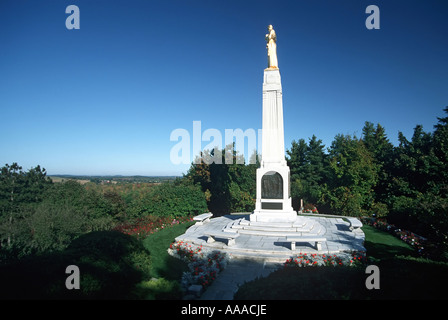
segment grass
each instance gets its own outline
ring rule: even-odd
[[[243,285],[235,295],[235,299],[252,300],[296,300],[303,299],[307,300],[320,299],[332,300],[339,299],[448,299],[448,294],[446,290],[448,283],[448,264],[415,257],[414,251],[409,245],[393,236],[369,226],[363,226],[366,237],[365,246],[370,260],[369,264],[377,265],[380,270],[380,290],[366,290],[365,282],[368,276],[365,272],[365,268],[341,267],[321,267],[299,268],[291,267],[275,271],[267,277],[258,279]]]
[[[365,242],[365,246],[367,250],[368,256],[374,259],[386,259],[395,257],[397,255],[414,256],[414,249],[409,245],[403,241],[395,237],[388,233],[379,230],[365,224],[362,228],[366,236]]]
[[[182,294],[179,285],[183,272],[188,270],[187,264],[175,258],[168,254],[167,249],[177,236],[183,234],[194,222],[188,222],[170,227],[159,231],[151,235],[143,240],[143,245],[150,254],[151,260],[150,269],[150,273],[153,278],[150,280],[140,282],[136,288],[135,294],[141,299],[151,300],[156,299],[182,299]]]
[[[150,252],[151,260],[151,265],[150,270],[152,276],[158,278],[164,278],[170,280],[179,279],[182,274],[182,272],[187,270],[186,264],[168,254],[167,250],[176,237],[184,233],[194,222],[190,222],[173,226],[155,233],[146,238],[143,242],[144,247]]]

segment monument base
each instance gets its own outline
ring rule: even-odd
[[[297,218],[297,213],[293,209],[291,205],[291,198],[281,200],[261,199],[257,199],[255,211],[249,216],[250,221],[271,222],[294,222]]]
[[[296,220],[297,214],[293,209],[290,195],[289,184],[290,169],[287,165],[285,160],[278,163],[267,163],[262,160],[261,167],[256,170],[257,185],[257,195],[254,212],[250,216],[250,221],[273,222],[292,222]]]

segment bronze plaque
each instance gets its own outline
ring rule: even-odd
[[[262,198],[265,199],[283,199],[283,180],[280,174],[276,172],[269,172],[264,175],[263,176],[261,180],[261,188]]]
[[[282,210],[283,206],[282,207],[282,203],[275,203],[267,202],[263,202],[261,203],[261,207],[262,209],[277,210]]]

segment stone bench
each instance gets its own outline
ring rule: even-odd
[[[211,213],[206,213],[193,217],[194,222],[195,221],[197,221],[196,224],[199,225],[203,225],[205,223],[210,221],[210,218],[214,215]]]
[[[317,250],[321,250],[322,248],[321,244],[326,241],[326,238],[317,236],[287,236],[286,238],[286,242],[291,242],[291,250],[295,250],[296,248],[296,242],[308,242],[310,243],[314,242]]]
[[[350,217],[345,217],[344,219],[349,222],[350,226],[349,227],[350,230],[355,230],[353,229],[361,228],[363,225],[359,219]]]
[[[211,243],[215,242],[216,239],[223,239],[228,241],[227,245],[230,246],[234,245],[235,243],[235,239],[241,235],[239,233],[231,232],[227,232],[219,231],[217,232],[208,232],[204,234],[207,236],[208,236],[207,243]]]

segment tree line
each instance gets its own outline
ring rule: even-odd
[[[123,184],[123,188],[112,189],[107,186],[103,188],[95,183],[80,184],[74,180],[69,180],[59,183],[55,183],[48,177],[45,169],[38,166],[25,171],[16,163],[2,167],[0,173],[0,264],[25,257],[64,250],[75,239],[82,235],[95,231],[102,231],[111,230],[119,224],[124,222],[129,223],[136,219],[151,215],[157,217],[180,217],[196,215],[207,211],[206,198],[199,186],[170,182],[158,184],[146,183],[131,185],[127,183]]]

